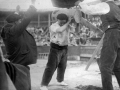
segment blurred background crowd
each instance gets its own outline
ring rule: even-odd
[[[50,41],[49,26],[55,21],[52,21],[52,16],[51,18],[52,11],[48,12],[50,11],[45,11],[43,12],[39,12],[34,18],[34,19],[27,28],[27,29],[34,37],[38,46],[48,46],[50,45]],[[91,28],[84,26],[86,25],[76,23],[74,19],[70,25],[71,28],[69,29],[72,29],[69,35],[69,46],[73,46],[86,45],[95,45],[93,44],[97,45],[102,36],[102,34],[94,31],[90,29]],[[99,17],[94,17],[88,16],[83,13],[83,16],[82,17],[86,19],[88,21],[93,25],[96,27],[100,28],[102,22],[101,21]],[[5,23],[4,21],[5,17],[11,13],[13,12],[10,12],[6,11],[8,12],[3,11],[5,12],[1,12],[0,19],[0,28],[2,28],[3,27]],[[2,39],[0,42],[3,44]]]
[[[86,45],[90,45],[94,44],[91,42],[97,40],[99,41],[102,35],[99,33],[97,33],[91,30],[87,27],[83,25],[80,25],[82,26],[78,29],[80,30],[76,32],[76,27],[78,26],[74,23],[72,24],[71,25],[72,28],[70,29],[75,29],[71,31],[73,32],[70,32],[69,37],[69,46],[73,46]],[[34,37],[36,41],[37,45],[43,46],[46,45],[44,46],[49,46],[50,44],[50,38],[49,31],[49,27],[28,27],[27,29]],[[100,28],[101,22],[99,17],[96,18],[88,19],[93,25],[99,28]]]

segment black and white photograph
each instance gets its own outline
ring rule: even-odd
[[[120,90],[120,0],[0,0],[0,90]]]

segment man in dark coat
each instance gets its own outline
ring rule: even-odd
[[[6,19],[7,23],[2,29],[1,36],[5,45],[6,50],[9,62],[4,62],[7,74],[8,74],[11,79],[17,90],[31,90],[30,70],[30,69],[28,65],[33,64],[35,64],[37,59],[37,48],[36,43],[33,37],[26,29],[26,28],[29,24],[33,17],[37,12],[35,7],[31,5],[25,14],[24,18],[23,16],[22,18],[19,14],[13,13],[15,14],[9,15]],[[0,90],[4,90],[5,89],[0,89]]]
[[[112,79],[112,71],[114,71],[114,73],[117,79],[119,85],[120,87],[120,8],[112,1],[114,0],[96,0],[97,2],[91,3],[91,4],[84,1],[83,2],[78,5],[80,5],[82,9],[81,10],[85,13],[91,15],[100,15],[102,22],[103,32],[104,30],[105,34],[103,41],[103,47],[102,47],[100,59],[99,64],[100,69],[101,73],[102,82],[103,88],[103,90],[113,90]],[[100,3],[97,3],[98,1]]]

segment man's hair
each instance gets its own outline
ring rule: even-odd
[[[68,21],[68,16],[66,14],[60,13],[62,14],[58,14],[57,17],[58,20],[64,20]]]
[[[16,14],[10,14],[12,15],[8,15],[5,20],[6,21],[9,23],[13,23],[13,22],[17,21],[22,18],[20,15]]]

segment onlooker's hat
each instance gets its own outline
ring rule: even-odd
[[[15,14],[12,14],[8,16],[7,16],[5,20],[9,23],[13,23],[13,22],[17,21],[22,18],[19,14],[13,13]]]

